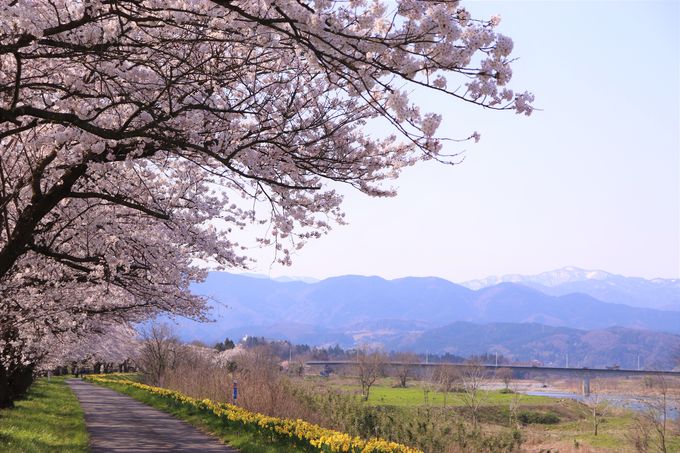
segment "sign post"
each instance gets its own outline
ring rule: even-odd
[[[237,403],[238,391],[237,382],[235,379],[233,382],[233,404],[235,404]]]

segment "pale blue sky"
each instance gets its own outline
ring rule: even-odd
[[[534,91],[539,112],[528,118],[508,112],[489,111],[431,96],[422,97],[426,109],[443,113],[442,133],[454,137],[466,137],[476,130],[483,136],[478,144],[451,145],[451,151],[466,149],[466,161],[453,168],[426,162],[406,171],[397,183],[399,195],[392,199],[372,199],[348,189],[345,204],[349,225],[335,228],[328,236],[310,243],[295,256],[292,268],[270,267],[272,251],[263,252],[256,271],[277,275],[299,275],[321,277],[345,274],[379,275],[388,278],[432,275],[458,281],[505,273],[535,273],[570,265],[636,276],[680,278],[680,91],[680,3],[673,0],[664,2],[515,2],[463,2],[477,19],[500,13],[503,20],[498,30],[515,40],[513,88]]]

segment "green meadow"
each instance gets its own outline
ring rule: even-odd
[[[38,379],[31,388],[26,398],[15,402],[15,407],[0,410],[0,451],[7,453],[82,453],[89,451],[87,433],[83,413],[76,398],[66,383],[64,377],[54,377],[49,381],[45,378]]]
[[[399,388],[386,385],[380,385],[371,388],[368,403],[377,406],[398,406],[411,407],[424,405],[461,407],[466,404],[461,393],[453,392],[445,394],[439,391],[429,390],[423,387],[415,387]],[[541,396],[519,395],[495,391],[480,391],[477,396],[483,406],[506,406],[516,399],[523,405],[552,405],[558,402],[555,398]],[[359,393],[360,389],[358,386],[344,386],[347,391]]]

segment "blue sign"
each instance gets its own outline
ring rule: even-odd
[[[236,402],[238,395],[237,381],[234,381],[233,384],[233,401]]]

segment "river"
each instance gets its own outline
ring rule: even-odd
[[[598,394],[597,397],[601,401],[606,401],[612,405],[618,407],[627,408],[639,412],[643,412],[649,410],[654,407],[658,407],[657,399],[655,398],[640,396],[632,396],[617,394]],[[528,395],[541,396],[556,398],[565,398],[583,401],[586,399],[583,395],[569,392],[551,392],[530,391],[521,393]],[[668,399],[667,410],[668,418],[672,419],[676,419],[680,418],[680,401],[676,400]]]

